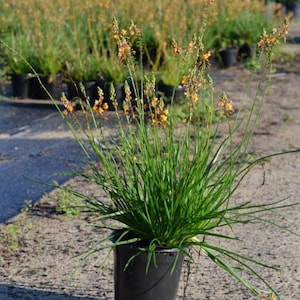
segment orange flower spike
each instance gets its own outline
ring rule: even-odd
[[[97,87],[97,91],[98,97],[99,102],[102,103],[104,99],[104,94],[103,90],[99,87]]]
[[[130,35],[133,36],[140,35],[141,31],[134,23],[132,23],[129,29]]]
[[[228,99],[226,94],[224,93],[223,92],[221,99],[218,103],[218,106],[223,108],[225,114],[228,115],[232,114],[234,111],[232,103],[233,102]]]
[[[285,36],[288,32],[288,21],[286,17],[283,23],[280,27],[276,28],[274,28],[270,34],[267,34],[265,30],[263,32],[261,36],[260,40],[257,44],[259,48],[268,52],[271,51],[273,46],[279,43],[280,40],[283,40],[285,43],[286,38]]]
[[[102,114],[103,111],[102,110],[100,106],[100,101],[98,100],[97,99],[94,103],[93,107],[93,111],[95,111],[97,113]]]
[[[73,113],[74,109],[74,107],[71,102],[67,99],[65,94],[63,92],[61,99],[61,101],[63,105],[65,108],[65,110],[63,112],[64,115],[68,115],[69,113]]]
[[[120,37],[118,25],[117,21],[114,21],[112,25],[113,27],[113,36],[115,40],[119,40]]]

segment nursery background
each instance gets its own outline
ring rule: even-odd
[[[202,35],[206,49],[211,51],[209,72],[217,84],[218,91],[226,90],[231,100],[241,98],[249,75],[256,66],[255,47],[263,28],[269,30],[280,23],[285,15],[291,17],[288,43],[279,49],[274,58],[274,67],[271,86],[261,122],[254,137],[252,155],[263,154],[268,150],[282,151],[300,148],[298,135],[300,106],[299,97],[299,22],[296,14],[282,3],[259,1],[143,1],[142,6],[135,1],[59,1],[0,1],[0,39],[5,43],[1,45],[0,61],[1,82],[0,167],[4,169],[13,160],[47,158],[54,153],[53,146],[59,140],[68,139],[56,157],[65,157],[76,163],[76,150],[69,149],[71,135],[55,115],[55,111],[40,100],[50,98],[43,90],[38,90],[32,70],[23,58],[31,64],[48,86],[52,95],[58,100],[64,91],[69,98],[78,96],[75,83],[83,82],[87,88],[92,87],[90,96],[94,98],[97,85],[104,87],[109,83],[123,83],[128,77],[127,70],[119,63],[112,24],[113,16],[118,20],[120,29],[129,28],[133,21],[142,32],[143,40],[141,59],[145,70],[156,77],[160,87],[164,85],[180,86],[185,73],[181,61],[176,60],[174,50],[185,47],[194,35]],[[22,213],[0,225],[0,299],[113,299],[113,275],[111,259],[102,269],[102,263],[106,253],[100,253],[83,262],[74,256],[94,243],[107,232],[88,226],[94,217],[68,208],[76,199],[70,199],[58,190],[45,195],[35,206],[31,192],[23,196]],[[269,263],[275,261],[280,265],[281,272],[276,273],[266,271],[265,275],[274,285],[283,299],[297,299],[300,291],[300,261],[297,238],[258,225],[247,229],[239,229],[237,235],[241,243],[232,243],[232,249],[239,249]],[[285,197],[292,203],[299,201],[299,156],[272,159],[265,163],[263,168],[258,167],[245,182],[237,197],[254,199],[262,196],[272,200]],[[202,294],[208,299],[255,299],[227,275],[216,270],[203,256],[190,268],[186,263],[182,278],[178,299],[202,299]],[[99,197],[104,197],[103,193],[80,179],[75,178],[67,183]],[[235,49],[235,58],[228,66],[221,57],[221,52],[228,48]],[[12,140],[11,148],[17,148],[22,138],[24,152],[12,156],[8,145]],[[25,88],[15,87],[12,78],[25,75]],[[298,208],[287,211],[290,219],[299,220],[299,212]],[[14,184],[18,190],[26,179],[20,176]],[[114,121],[108,118],[105,125],[108,131],[113,128]],[[186,292],[185,287],[187,272],[191,277]],[[47,141],[42,149],[36,150],[41,141]],[[2,112],[10,112],[12,117],[4,118]],[[32,173],[24,170],[22,175],[27,176]],[[136,45],[137,58],[141,45]],[[168,94],[162,89],[161,94],[167,98]],[[31,147],[25,145],[35,140]],[[208,28],[203,32],[203,23]]]

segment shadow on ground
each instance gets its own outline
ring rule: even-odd
[[[2,284],[0,284],[0,299],[3,300],[40,300],[44,299],[59,300],[105,300],[105,298],[98,298],[82,296],[83,297],[77,296],[73,296],[64,294],[60,294],[55,292],[38,290],[26,287],[20,287],[12,285]]]

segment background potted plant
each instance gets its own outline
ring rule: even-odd
[[[89,96],[91,102],[93,103],[97,96],[96,93],[96,83],[97,75],[99,71],[99,62],[92,54],[86,54],[85,50],[83,54],[78,48],[78,54],[73,57],[69,56],[65,63],[65,67],[63,71],[63,77],[67,84],[68,90],[68,94],[70,98],[74,98],[78,97],[84,99],[85,97],[82,93],[80,86],[82,84],[85,89],[86,94]]]
[[[8,73],[11,77],[12,85],[12,91],[13,97],[21,98],[21,99],[29,97],[30,82],[33,77],[32,71],[29,64],[33,64],[34,60],[34,52],[32,44],[32,38],[28,35],[23,32],[19,32],[17,33],[6,33],[3,37],[3,42],[7,45],[1,48],[4,53],[4,58]]]
[[[157,76],[161,79],[158,83],[158,91],[165,97],[165,101],[170,101],[171,98],[178,101],[184,98],[185,88],[186,83],[185,81],[187,75],[194,64],[194,59],[193,55],[195,44],[195,40],[192,40],[186,48],[178,45],[175,41],[165,42],[162,51],[162,66],[158,69]]]
[[[253,10],[249,9],[248,10],[244,10],[240,12],[235,16],[236,20],[235,24],[236,30],[240,40],[240,46],[238,50],[238,58],[242,59],[242,60],[255,57],[257,49],[256,45],[260,38],[261,33],[264,29],[268,31],[271,29],[273,23],[270,19],[268,20],[264,17],[264,13],[263,9],[259,10],[257,9]]]
[[[264,222],[269,223],[268,214],[284,208],[285,204],[281,200],[268,204],[257,204],[247,201],[240,203],[233,203],[230,198],[238,188],[240,183],[255,164],[276,154],[253,159],[245,164],[243,159],[248,152],[252,135],[259,118],[264,99],[258,92],[251,104],[246,118],[238,113],[232,120],[230,116],[235,110],[224,92],[218,102],[219,112],[227,117],[227,132],[221,140],[217,137],[222,124],[213,122],[215,111],[209,110],[202,118],[202,122],[193,122],[195,113],[200,110],[205,111],[203,104],[210,100],[212,106],[216,105],[213,84],[206,71],[207,56],[200,38],[193,49],[195,64],[188,74],[186,97],[190,112],[184,123],[174,123],[172,103],[168,108],[162,100],[156,97],[154,80],[146,81],[143,99],[131,94],[129,86],[125,83],[124,114],[118,110],[115,111],[117,133],[114,139],[105,138],[105,129],[101,126],[106,107],[102,92],[92,108],[88,103],[82,102],[86,123],[82,123],[72,112],[69,100],[63,96],[62,101],[66,110],[61,113],[63,117],[70,116],[75,118],[75,123],[67,119],[67,123],[73,131],[85,153],[90,157],[91,150],[97,157],[97,161],[91,160],[89,169],[81,174],[87,180],[98,185],[111,198],[108,202],[66,187],[59,187],[82,198],[85,202],[84,211],[91,211],[99,215],[100,220],[111,220],[97,225],[112,229],[112,235],[103,238],[94,248],[86,250],[86,255],[107,247],[115,248],[115,299],[141,299],[175,299],[182,257],[180,253],[192,258],[191,247],[196,248],[236,279],[254,294],[260,294],[260,290],[245,280],[242,275],[243,269],[255,276],[273,292],[273,288],[253,269],[253,265],[274,268],[248,257],[226,250],[226,244],[222,247],[214,238],[229,242],[234,238],[231,234],[232,228],[237,224],[245,225],[254,222]],[[265,68],[270,66],[270,51],[285,32],[285,26],[270,34],[265,33],[259,44]],[[131,49],[131,45],[125,31],[121,34],[116,26],[117,46]],[[128,66],[130,76],[134,76],[131,51],[122,51],[122,62]],[[261,82],[269,80],[267,69],[261,69]],[[160,286],[165,284],[165,280],[171,280],[174,290]],[[217,231],[220,227],[229,229],[228,233],[221,233]],[[205,87],[208,93],[199,93],[199,86]],[[77,134],[78,130],[85,134],[86,140]],[[271,223],[282,229],[277,223]],[[169,262],[162,262],[164,257]]]
[[[48,46],[44,45],[41,45],[36,48],[35,55],[36,59],[33,65],[38,72],[40,79],[36,78],[32,82],[32,88],[31,98],[40,99],[50,99],[50,94],[53,98],[58,99],[61,97],[62,89],[62,74],[61,74],[63,63],[61,52],[57,46],[53,45]],[[46,90],[40,85],[39,79],[46,89]]]
[[[215,54],[219,60],[221,67],[227,68],[235,65],[237,61],[237,57],[238,49],[241,45],[241,39],[239,35],[237,30],[237,26],[238,22],[235,16],[230,16],[227,12],[226,7],[219,7],[219,12],[216,18],[211,25],[208,30],[209,34],[208,37],[213,37],[212,46],[214,50]]]

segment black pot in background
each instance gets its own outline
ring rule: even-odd
[[[289,3],[285,4],[285,14],[287,15],[291,13],[292,14],[292,18],[295,20],[300,20],[300,4],[295,2],[296,3]]]
[[[251,58],[255,58],[257,54],[257,48],[256,44],[253,44],[251,45],[247,43],[244,43],[238,50],[238,51],[237,55],[239,60],[243,60]]]
[[[237,57],[238,49],[234,47],[230,48],[227,49],[219,51],[220,61],[221,67],[226,68],[228,68],[234,66],[237,62]]]
[[[96,82],[95,86],[96,92],[96,99],[100,98],[99,97],[98,92],[98,88],[99,86],[102,90],[104,94],[104,103],[107,103],[110,111],[114,111],[115,109],[114,103],[112,102],[110,94],[111,84],[113,84],[115,90],[116,96],[116,102],[118,110],[121,110],[123,107],[123,102],[125,99],[125,95],[124,84],[122,83],[114,83],[103,81],[105,80],[98,79]]]
[[[164,97],[164,99],[166,103],[170,103],[172,99],[172,97],[174,97],[173,99],[175,102],[179,102],[185,98],[185,94],[186,88],[183,86],[182,85],[176,86],[169,85],[164,83],[165,82],[160,81],[158,84],[158,94]]]
[[[147,274],[146,269],[148,257],[148,252],[144,252],[138,255],[126,266],[129,260],[139,252],[139,246],[135,244],[130,244],[128,245],[116,246],[114,250],[114,264],[115,300],[175,300],[178,288],[184,254],[177,249],[159,249],[155,250],[156,264],[155,266],[152,258]]]
[[[30,79],[29,90],[29,98],[36,99],[49,99],[54,98],[52,99],[58,100],[61,98],[62,92],[62,79],[61,75],[58,74],[54,76],[44,76],[42,75],[38,77],[33,77]],[[39,79],[43,85],[43,86],[40,84]],[[50,93],[51,97],[49,96]]]
[[[83,83],[75,82],[68,82],[67,86],[68,88],[68,98],[71,100],[77,98],[79,98],[85,101],[87,96],[89,99],[89,101],[91,105],[93,105],[95,100],[96,98],[97,100],[97,93],[96,82],[94,81],[88,81]],[[85,92],[82,91],[81,84],[83,85],[84,89]]]
[[[12,88],[12,93],[13,97],[19,98],[21,99],[25,99],[29,97],[29,93],[30,79],[32,76],[32,74],[27,73],[21,74],[17,74],[13,73],[11,76]]]

